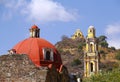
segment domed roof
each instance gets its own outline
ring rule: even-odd
[[[94,29],[94,26],[90,25],[92,26],[89,26],[89,29]]]
[[[39,28],[35,25],[34,24],[31,28],[36,29],[34,28]]]
[[[56,49],[51,43],[44,39],[36,37],[31,37],[26,39],[22,41],[21,41],[12,48],[15,49],[17,54],[27,54],[36,66],[49,66],[47,65],[52,64],[56,66],[56,68],[59,68],[62,63],[61,57],[57,50]]]

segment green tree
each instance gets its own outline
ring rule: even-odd
[[[101,47],[103,47],[108,48],[108,44],[106,40],[108,38],[106,36],[102,35],[98,37],[99,45],[101,45]]]
[[[102,35],[98,37],[99,41],[101,42],[102,41],[106,41],[107,37],[103,35]]]
[[[108,48],[108,44],[107,41],[103,41],[99,42],[99,45],[101,45],[101,47]]]
[[[116,50],[116,48],[112,46],[110,49],[115,50]]]

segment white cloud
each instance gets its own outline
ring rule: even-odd
[[[35,21],[72,21],[76,19],[76,13],[74,12],[70,12],[64,7],[59,3],[52,0],[29,0],[31,1],[23,0],[10,0],[12,1],[6,0],[1,1],[0,3],[4,4],[4,6],[12,12],[15,11],[17,11],[26,17],[30,20]],[[14,14],[13,12],[12,14]]]
[[[117,48],[117,49],[120,48],[120,22],[118,22],[113,24],[107,25],[106,31],[105,31],[108,38],[108,40],[109,46],[113,46]]]
[[[19,11],[24,7],[25,7],[26,2],[23,0],[1,0],[0,2],[1,8],[2,6],[1,14],[2,16],[0,17],[4,20],[8,20],[11,19],[14,15],[19,14]]]
[[[120,23],[115,23],[111,25],[107,25],[106,33],[109,35],[114,34],[120,33]]]
[[[33,0],[28,4],[27,8],[24,9],[26,15],[27,14],[29,18],[29,19],[37,21],[57,21],[55,20],[62,21],[68,21],[75,20],[75,17],[73,13],[72,14],[67,11],[62,5],[58,3],[53,1],[54,0]]]
[[[110,39],[112,40],[108,40],[108,42],[110,45],[108,46],[115,47],[117,49],[119,49],[120,47],[120,38],[119,40],[115,39]]]

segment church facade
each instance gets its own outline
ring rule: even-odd
[[[80,38],[84,38],[83,34],[80,29],[77,29],[75,33],[73,34],[71,38],[73,39]]]

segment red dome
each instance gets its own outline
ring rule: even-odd
[[[36,29],[34,28],[39,28],[35,25],[34,24],[31,28]]]
[[[62,63],[60,54],[58,52],[54,46],[52,44],[45,40],[41,38],[28,38],[20,42],[13,47],[13,49],[15,49],[17,54],[25,54],[29,55],[30,59],[34,62],[35,65],[40,66],[48,66],[49,64],[53,64],[57,67],[55,68],[59,68]]]

